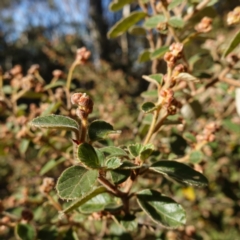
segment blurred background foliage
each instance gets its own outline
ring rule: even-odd
[[[0,0],[0,64],[4,73],[12,70],[17,64],[22,67],[21,72],[25,75],[33,64],[39,64],[41,76],[48,84],[52,79],[52,71],[59,68],[66,74],[73,60],[77,49],[85,45],[92,53],[92,61],[83,67],[77,69],[74,74],[73,85],[77,91],[86,91],[94,98],[95,104],[93,119],[100,118],[112,123],[116,129],[122,129],[121,138],[110,140],[108,144],[125,144],[133,139],[138,117],[139,105],[142,100],[140,93],[147,89],[147,83],[141,79],[142,74],[151,74],[151,66],[149,62],[139,64],[136,60],[140,52],[147,47],[146,37],[136,37],[129,34],[113,40],[107,39],[107,30],[122,17],[123,12],[109,12],[108,7],[110,0],[37,0]],[[240,235],[240,179],[239,175],[240,165],[240,121],[235,109],[233,88],[224,83],[218,83],[215,88],[208,91],[207,100],[202,96],[200,113],[192,119],[187,119],[185,129],[167,126],[161,134],[161,141],[156,143],[162,151],[162,157],[173,158],[180,154],[184,153],[191,143],[180,136],[183,132],[196,133],[200,132],[209,120],[222,122],[215,141],[203,147],[204,160],[201,164],[210,183],[208,189],[183,188],[162,179],[157,179],[163,190],[178,199],[187,211],[188,225],[193,227],[196,232],[195,239],[218,240],[238,240]],[[42,226],[38,239],[46,239],[47,234],[51,239],[73,239],[65,228],[57,238],[55,226],[45,231],[44,223],[57,221],[57,212],[39,196],[38,189],[44,176],[58,177],[60,173],[70,163],[62,158],[68,159],[71,152],[71,143],[68,139],[59,137],[56,132],[51,132],[49,137],[49,132],[32,134],[26,124],[37,115],[54,113],[66,115],[66,110],[61,104],[61,92],[53,87],[54,102],[45,92],[38,95],[27,95],[17,101],[17,111],[13,114],[5,103],[0,102],[0,197],[4,203],[4,207],[11,213],[19,216],[24,207],[32,208],[34,214],[34,221]],[[206,40],[200,38],[190,43],[186,54],[188,59],[199,53],[198,61],[193,73],[206,74],[206,69],[210,69],[214,62],[214,57],[224,40],[223,35],[230,38],[235,30],[224,23],[226,14],[239,4],[239,0],[220,0],[212,7],[215,14],[214,30],[208,37],[218,39],[204,48],[199,48]],[[185,239],[181,233],[185,229],[174,231],[157,230],[150,227],[139,231],[133,230],[133,239]],[[113,223],[108,231],[108,239],[131,239],[127,233],[122,233]],[[100,229],[97,222],[91,230],[88,222],[84,227],[89,230],[82,235],[94,239]],[[14,239],[12,230],[0,228],[0,239]],[[5,82],[5,96],[11,97],[10,83]],[[54,166],[56,159],[58,162],[55,168],[45,164],[51,160]],[[138,9],[138,3],[131,5],[131,11]],[[156,184],[156,178],[151,183],[145,183],[143,178],[141,184]],[[240,78],[239,68],[235,75],[236,79]],[[144,125],[140,130],[140,136],[145,132]],[[164,66],[160,65],[159,70],[164,72]],[[32,90],[33,94],[37,92],[36,88]],[[175,136],[173,142],[168,140]],[[44,208],[39,207],[40,202]],[[67,78],[63,75],[62,80]],[[35,208],[30,207],[35,204]]]

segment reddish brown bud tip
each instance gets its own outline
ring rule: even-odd
[[[28,209],[24,209],[21,213],[21,215],[22,219],[26,221],[27,222],[31,221],[33,219],[33,215],[32,211]]]
[[[208,17],[203,17],[205,18],[202,18],[201,22],[195,26],[195,30],[200,33],[206,33],[212,30],[212,19]]]

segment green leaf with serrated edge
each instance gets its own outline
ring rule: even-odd
[[[113,0],[109,5],[109,10],[112,11],[117,11],[122,9],[125,5],[129,4],[134,0]]]
[[[29,224],[18,223],[16,226],[16,227],[15,231],[19,239],[24,240],[31,240],[35,239],[35,234],[36,236],[35,230],[33,226]]]
[[[52,159],[47,162],[41,169],[40,174],[41,176],[45,174],[54,168],[58,165],[67,160],[65,159],[67,158],[61,158],[57,160]]]
[[[199,172],[196,171],[190,167],[182,163],[181,163],[174,161],[165,160],[161,160],[161,161],[156,162],[151,165],[150,169],[156,172],[160,173],[176,180],[182,183],[199,187],[203,187],[208,185],[208,181],[206,177]]]
[[[167,46],[163,46],[155,50],[151,53],[151,57],[152,61],[154,59],[158,59],[162,57],[169,49],[169,47]]]
[[[139,205],[146,214],[155,222],[164,226],[168,228],[176,228],[181,226],[185,224],[186,222],[186,215],[184,210],[181,205],[177,203],[172,199],[168,197],[163,195],[159,192],[154,190],[147,189],[145,190],[139,191],[137,194],[137,200]]]
[[[48,116],[38,117],[32,120],[31,125],[42,128],[62,129],[67,130],[71,130],[76,132],[77,134],[79,131],[79,127],[78,123],[74,120],[68,117],[63,116],[59,115],[50,115]]]
[[[121,133],[119,132],[121,131],[116,131],[114,130],[112,125],[104,121],[98,120],[94,120],[96,121],[91,122],[90,126],[89,124],[88,134],[91,141],[96,141],[101,140],[107,138],[109,134]]]
[[[183,136],[185,139],[195,143],[196,142],[196,138],[193,134],[189,132],[185,132],[183,135]]]
[[[202,152],[197,150],[198,151],[192,151],[189,156],[189,158],[190,162],[196,164],[194,163],[198,163],[202,161],[203,157],[203,156]]]
[[[141,108],[144,113],[148,113],[152,112],[157,109],[157,105],[156,107],[155,104],[151,102],[145,102],[141,107]]]
[[[79,198],[88,193],[93,187],[97,179],[98,175],[98,171],[94,170],[88,170],[81,166],[72,166],[63,171],[57,182],[56,188],[59,196],[62,199],[71,200]]]
[[[152,144],[148,144],[144,145],[137,143],[138,144],[133,144],[128,146],[128,149],[132,156],[135,157],[140,156],[140,159],[143,160],[147,159],[150,155],[154,149],[154,146]]]
[[[168,24],[173,27],[176,28],[183,28],[185,24],[184,20],[182,18],[178,17],[172,17],[168,20]]]
[[[120,159],[116,157],[114,157],[107,159],[107,160],[105,165],[107,169],[115,169],[121,166],[122,164]]]
[[[164,15],[160,14],[156,15],[155,15],[147,19],[144,23],[144,27],[151,29],[152,28],[156,28],[158,24],[166,21],[166,17],[165,19]]]
[[[114,201],[112,196],[109,195],[109,193],[102,193],[94,197],[81,206],[79,210],[83,213],[85,214],[89,214],[94,212],[98,212],[104,210],[106,206],[110,204],[114,204],[116,205]]]
[[[152,60],[150,59],[151,51],[152,50],[147,50],[149,49],[145,50],[139,54],[138,58],[138,62],[141,63]]]
[[[83,163],[86,167],[94,169],[97,169],[101,167],[100,162],[98,158],[97,154],[94,149],[90,144],[86,143],[83,143],[78,146],[78,159],[79,159],[81,163]]]
[[[198,79],[192,75],[188,73],[179,73],[175,78],[175,80],[182,80],[195,82],[199,82],[199,79]]]
[[[174,0],[172,1],[171,1],[167,8],[169,11],[173,9],[184,1],[185,0]]]
[[[104,166],[105,160],[105,156],[103,152],[96,148],[94,148],[95,151],[98,157],[100,165],[103,166]]]
[[[133,157],[135,157],[139,156],[142,148],[142,144],[138,143],[134,144],[132,144],[128,146],[128,149],[130,153]]]
[[[131,172],[131,170],[125,169],[127,170],[120,169],[117,169],[109,171],[111,177],[114,184],[120,184],[126,181],[129,176],[130,176]]]
[[[225,57],[235,49],[240,43],[240,30],[233,38],[230,42],[229,46],[227,47],[225,53],[224,51],[223,57]]]
[[[140,159],[143,161],[147,159],[151,154],[154,149],[148,148],[149,149],[142,150],[140,154]]]
[[[146,17],[147,14],[143,12],[140,12],[137,11],[133,12],[128,16],[124,18],[119,21],[109,30],[108,35],[107,33],[108,38],[115,38],[121,35],[125,32],[132,26],[141,20]]]
[[[145,98],[154,98],[158,97],[158,91],[156,90],[147,90],[149,91],[145,91],[141,93],[141,96]]]
[[[105,187],[101,186],[96,188],[95,188],[91,191],[90,191],[82,196],[81,197],[80,199],[79,199],[68,207],[61,212],[60,214],[66,214],[78,208],[85,203],[99,194],[106,192],[107,192],[107,189]]]
[[[128,31],[131,35],[140,36],[145,36],[146,35],[146,31],[145,28],[138,26],[132,26]]]
[[[99,149],[99,151],[103,152],[104,153],[108,154],[107,158],[114,157],[114,156],[117,157],[117,156],[120,157],[127,157],[128,155],[124,150],[118,147],[110,146],[106,147],[104,147]]]

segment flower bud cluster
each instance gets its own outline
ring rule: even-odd
[[[183,44],[181,43],[173,43],[169,48],[169,52],[165,53],[164,58],[165,61],[167,62],[168,66],[173,67],[177,61],[178,60],[182,58],[183,48]]]
[[[78,109],[76,111],[77,116],[81,119],[83,118],[87,118],[87,116],[91,113],[92,113],[94,103],[93,102],[91,98],[85,93],[75,93],[71,96],[71,100],[72,104],[74,104],[78,105]]]
[[[200,142],[205,141],[209,142],[213,142],[215,139],[215,133],[219,128],[218,124],[214,122],[207,124],[203,131],[203,133],[196,136],[197,141]]]
[[[76,56],[76,62],[83,64],[85,64],[90,57],[91,56],[91,52],[89,51],[84,47],[83,47],[79,49],[77,49]]]
[[[204,19],[203,17],[200,23],[199,23],[195,26],[195,30],[200,33],[206,33],[212,30],[212,19],[208,17],[204,17]]]
[[[177,110],[177,108],[181,108],[181,103],[174,98],[174,93],[172,89],[165,89],[167,90],[162,90],[160,94],[163,99],[162,105],[167,111],[169,115],[173,115],[176,114]]]
[[[237,7],[232,11],[228,13],[227,18],[227,24],[229,25],[233,25],[239,23],[240,23],[240,6]]]
[[[43,179],[43,182],[39,189],[40,189],[40,192],[44,194],[48,193],[54,188],[55,182],[54,184],[54,179],[52,178],[47,177]]]

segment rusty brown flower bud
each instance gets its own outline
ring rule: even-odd
[[[40,68],[39,64],[35,64],[31,66],[28,71],[28,74],[33,74],[40,69]]]
[[[76,57],[76,61],[83,64],[87,62],[87,61],[91,55],[91,52],[89,51],[84,47],[83,47],[79,49],[77,49]]]
[[[93,108],[93,102],[91,98],[85,94],[84,93],[80,100],[78,104],[80,110],[84,111],[85,113],[90,114],[92,112]]]
[[[72,104],[76,104],[77,105],[80,100],[80,99],[83,95],[83,93],[74,93],[71,97],[71,102]]]
[[[239,23],[240,23],[240,6],[237,7],[232,11],[228,13],[227,18],[227,24],[229,25],[233,25]]]
[[[212,19],[208,17],[203,17],[205,18],[202,18],[201,22],[195,26],[195,30],[200,33],[206,33],[212,30]]]
[[[43,179],[43,182],[39,189],[41,193],[46,194],[44,193],[49,193],[53,188],[55,184],[54,181],[54,179],[52,178],[47,177]]]
[[[59,77],[63,76],[63,71],[58,69],[54,70],[52,73],[53,77],[57,78],[61,78]]]
[[[173,56],[178,57],[176,58],[180,58],[182,55],[183,48],[183,44],[181,43],[172,43],[169,48],[169,49]]]
[[[32,211],[28,209],[23,209],[25,210],[22,210],[21,214],[22,220],[26,221],[27,222],[31,221],[33,219],[33,215]]]
[[[22,73],[22,69],[21,65],[16,65],[10,70],[10,74],[14,76],[18,75],[18,74]]]
[[[86,117],[92,112],[94,103],[93,102],[91,98],[85,93],[74,93],[71,98],[71,102],[78,105],[78,109],[77,109],[76,113],[79,118],[84,118]]]

